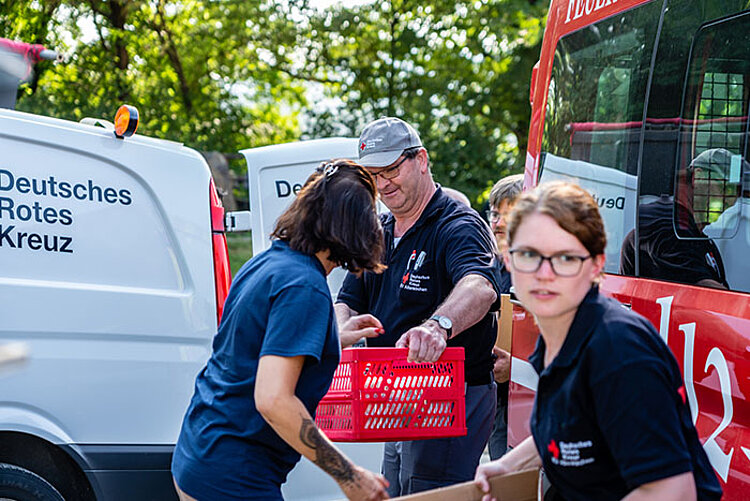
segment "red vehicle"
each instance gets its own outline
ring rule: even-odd
[[[652,321],[681,364],[693,420],[728,501],[750,499],[750,213],[750,132],[750,10],[747,0],[552,0],[540,60],[532,76],[532,116],[525,174],[527,187],[552,179],[573,179],[591,191],[598,200],[608,232],[607,265],[602,290]],[[537,377],[527,360],[534,347],[538,332],[530,315],[519,306],[514,306],[509,428],[509,445],[514,446],[527,436]]]

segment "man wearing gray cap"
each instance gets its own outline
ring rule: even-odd
[[[381,199],[391,212],[382,217],[386,247],[385,264],[389,267],[382,274],[366,273],[359,277],[349,273],[337,298],[336,310],[342,344],[347,346],[366,336],[368,346],[409,347],[409,361],[436,361],[447,346],[462,346],[465,351],[466,408],[467,435],[463,437],[386,443],[382,471],[390,483],[389,495],[398,496],[471,480],[489,436],[494,418],[496,394],[492,373],[493,364],[492,353],[496,332],[495,312],[499,303],[499,268],[494,241],[487,225],[474,210],[449,198],[433,180],[427,153],[416,131],[408,123],[396,118],[381,118],[366,126],[359,140],[359,162],[374,175]]]
[[[694,217],[694,198],[697,173],[701,172],[701,178],[706,179],[706,175],[715,180],[725,179],[729,169],[732,155],[729,151],[717,148],[704,151],[685,166],[678,170],[676,196],[662,194],[654,200],[639,205],[638,228],[639,235],[636,243],[634,228],[623,239],[620,258],[620,274],[635,276],[635,258],[638,251],[639,276],[722,289],[728,288],[722,256],[713,240],[704,234]]]

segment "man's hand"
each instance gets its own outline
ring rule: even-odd
[[[375,501],[389,498],[386,489],[388,486],[388,482],[383,476],[371,472],[358,466],[354,466],[354,479],[338,482],[341,488],[349,500]]]
[[[437,361],[444,351],[447,345],[446,333],[437,324],[434,320],[428,320],[422,324],[410,329],[402,335],[395,345],[397,347],[407,347],[409,350],[407,361],[411,362],[433,362]]]
[[[352,345],[362,338],[371,338],[376,337],[384,333],[383,327],[380,321],[372,315],[368,314],[352,316],[339,326],[339,336],[342,347],[347,347]]]
[[[497,383],[504,383],[508,381],[510,377],[510,362],[511,358],[510,354],[506,351],[494,346],[492,352],[497,357],[494,363],[493,370],[494,378]]]

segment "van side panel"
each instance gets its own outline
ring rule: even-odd
[[[35,421],[51,423],[46,439],[65,447],[78,447],[92,463],[86,468],[107,485],[120,478],[138,493],[137,478],[151,485],[153,474],[140,474],[154,467],[163,486],[170,490],[169,458],[193,389],[194,377],[210,355],[210,343],[217,327],[209,203],[210,170],[200,155],[179,145],[136,136],[122,140],[102,129],[0,109],[0,337],[0,342],[21,341],[27,343],[31,359],[21,368],[3,374],[0,428],[28,432]],[[23,423],[3,422],[3,416],[21,415],[39,416]],[[157,462],[139,466],[140,460],[160,458]],[[134,475],[114,474],[124,468]],[[114,469],[106,476],[99,470]]]

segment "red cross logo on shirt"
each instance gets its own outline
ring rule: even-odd
[[[559,456],[560,451],[554,439],[552,439],[549,444],[548,446],[548,450],[553,456],[556,460]]]

